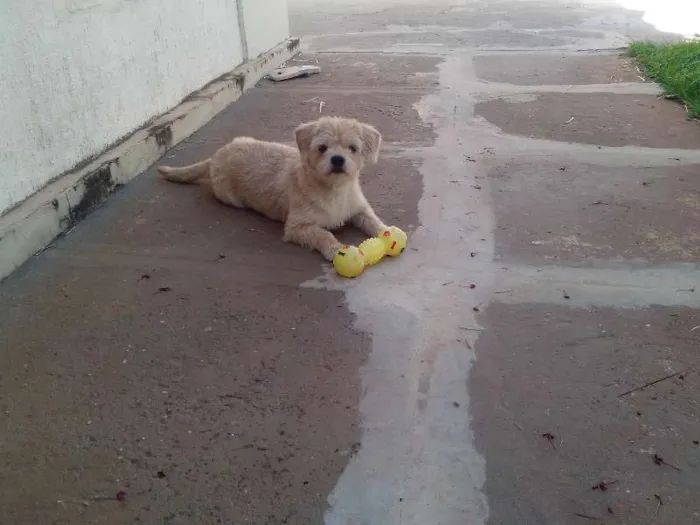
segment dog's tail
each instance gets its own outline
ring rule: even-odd
[[[208,159],[199,163],[184,167],[176,168],[164,166],[159,166],[157,169],[161,176],[167,180],[172,182],[192,184],[209,177],[210,171],[210,160]]]

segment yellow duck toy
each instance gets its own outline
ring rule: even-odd
[[[397,227],[389,226],[380,232],[377,237],[366,240],[357,247],[346,245],[339,249],[334,258],[333,263],[337,273],[342,277],[351,278],[359,276],[367,266],[372,266],[378,263],[387,255],[394,257],[401,255],[407,244],[407,234]]]
[[[365,265],[364,255],[358,247],[349,245],[345,245],[338,250],[333,260],[333,264],[336,271],[341,277],[352,278],[359,276],[363,272]]]

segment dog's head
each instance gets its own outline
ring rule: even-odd
[[[295,131],[295,136],[302,160],[306,168],[325,183],[331,183],[339,182],[350,177],[355,178],[359,177],[360,172],[366,162],[377,163],[382,137],[374,127],[351,119],[325,117],[302,125]]]

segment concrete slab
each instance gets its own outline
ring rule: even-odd
[[[369,50],[377,51],[390,49],[396,51],[411,46],[419,47],[424,52],[428,52],[460,47],[493,48],[512,47],[516,48],[531,47],[558,47],[574,43],[574,37],[567,35],[557,36],[556,34],[542,33],[516,32],[496,29],[492,30],[469,32],[446,32],[439,29],[429,27],[422,31],[395,33],[373,33],[363,34],[362,39],[358,39],[356,35],[322,35],[310,38],[305,46],[308,50],[316,52],[328,52],[352,50],[356,51]],[[585,38],[591,35],[584,34],[579,36]]]
[[[112,244],[97,257],[90,257],[89,231],[79,227],[57,250],[61,257],[40,257],[7,281],[0,292],[2,341],[0,395],[2,418],[2,523],[214,523],[230,520],[300,523],[317,522],[324,506],[318,495],[329,492],[360,438],[355,405],[359,393],[355,375],[367,352],[368,339],[354,330],[339,295],[299,290],[289,273],[271,283],[241,283],[232,258],[218,262],[202,261],[204,254],[193,249],[180,267],[160,265],[152,254],[135,261],[109,254],[134,249]],[[110,214],[91,220],[108,231]],[[115,499],[118,491],[127,493],[123,505]]]
[[[570,85],[603,84],[625,82],[642,82],[634,64],[631,59],[623,55],[606,54],[586,55],[561,54],[557,56],[549,56],[516,54],[479,56],[474,58],[474,65],[478,77],[482,80],[520,85]]]
[[[529,101],[514,102],[502,99],[493,99],[476,105],[476,113],[509,134],[560,141],[611,146],[631,145],[658,148],[671,148],[696,149],[700,143],[700,129],[695,122],[689,121],[682,105],[648,95],[580,94],[551,93],[540,95],[533,95]]]
[[[700,516],[694,503],[700,478],[697,471],[700,464],[700,424],[697,395],[700,379],[692,369],[699,364],[694,356],[698,341],[689,330],[700,323],[699,311],[680,308],[653,308],[623,311],[609,308],[575,309],[532,304],[509,305],[493,304],[479,316],[485,330],[476,345],[477,361],[470,378],[478,446],[487,459],[488,480],[485,486],[491,509],[490,524],[586,523],[593,520],[603,523],[645,523],[652,519],[659,523],[694,523]],[[629,395],[620,394],[676,372],[681,374]],[[657,454],[669,464],[655,464],[653,454]],[[602,481],[608,484],[606,491],[592,489]],[[552,442],[543,435],[551,433]]]
[[[668,167],[617,167],[566,162],[554,163],[547,161],[514,161],[494,168],[490,174],[497,219],[496,252],[499,260],[537,264],[555,264],[559,262],[580,262],[596,260],[633,260],[651,263],[694,262],[700,260],[700,239],[696,226],[700,220],[700,192],[696,183],[700,165]]]
[[[206,147],[201,152],[207,157],[225,142],[236,136],[254,136],[262,140],[293,142],[295,129],[301,123],[327,115],[342,115],[363,120],[381,129],[385,142],[411,146],[428,144],[433,136],[431,126],[422,121],[413,106],[421,97],[421,93],[400,92],[392,94],[390,89],[368,93],[362,93],[355,90],[344,91],[331,84],[326,84],[323,89],[309,82],[310,79],[301,79],[293,85],[282,83],[260,88],[246,94],[244,102],[230,107],[226,114],[214,119],[202,134],[193,139]],[[358,75],[363,67],[357,67]],[[324,107],[319,113],[321,101]]]
[[[586,15],[574,9],[558,10],[547,9],[540,3],[532,3],[527,7],[507,2],[470,2],[466,4],[457,5],[453,2],[440,0],[429,5],[419,2],[392,2],[384,0],[380,3],[361,2],[336,2],[314,12],[308,7],[318,3],[302,0],[291,0],[290,5],[290,22],[297,30],[298,34],[309,35],[379,31],[388,28],[406,27],[411,28],[429,25],[446,27],[479,29],[495,27],[529,29],[558,28],[569,25],[578,25],[584,21]]]
[[[290,21],[297,34],[308,35],[339,33],[368,32],[402,27],[415,28],[428,25],[449,28],[532,30],[542,31],[575,28],[579,30],[617,31],[622,27],[631,38],[664,40],[677,39],[677,35],[661,33],[644,21],[642,11],[630,11],[614,4],[598,5],[594,3],[538,1],[514,2],[507,0],[472,0],[465,2],[439,0],[429,3],[408,0],[400,1],[383,0],[379,2],[365,1],[338,1],[330,5],[311,0],[290,0]]]

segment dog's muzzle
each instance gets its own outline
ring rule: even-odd
[[[345,158],[339,155],[335,155],[330,159],[331,165],[331,173],[340,174],[345,173]]]

